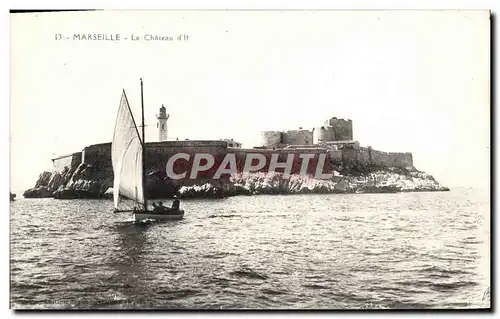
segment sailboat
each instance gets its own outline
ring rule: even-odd
[[[145,191],[145,157],[146,153],[145,140],[144,110],[143,89],[143,82],[141,78],[142,135],[141,138],[124,90],[123,90],[115,125],[112,143],[112,163],[114,175],[113,194],[115,212],[133,212],[134,220],[139,221],[147,219],[162,220],[177,220],[182,219],[184,215],[184,211],[180,209],[166,213],[160,213],[148,210],[148,206]],[[120,195],[135,201],[136,207],[132,210],[120,210]]]

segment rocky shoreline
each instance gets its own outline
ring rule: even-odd
[[[112,176],[94,166],[83,163],[73,169],[66,167],[61,173],[57,172],[45,172],[41,173],[34,187],[25,191],[22,195],[26,198],[48,198],[52,197],[58,199],[94,198],[102,198],[107,189],[112,186],[113,181]]]
[[[418,192],[443,191],[449,191],[449,188],[440,185],[432,176],[420,171],[407,172],[397,169],[386,169],[359,176],[334,176],[332,180],[325,181],[312,178],[293,175],[288,179],[284,179],[282,173],[255,173],[247,175],[241,174],[231,177],[230,183],[220,186],[208,183],[198,186],[185,186],[180,188],[179,193],[182,198],[202,198],[225,197],[241,195],[264,195],[315,194],[334,194],[379,193]]]
[[[241,195],[273,194],[277,195],[298,194],[365,193],[382,193],[444,191],[450,190],[441,185],[430,175],[415,169],[409,170],[394,168],[374,168],[361,171],[342,169],[341,173],[336,172],[331,180],[318,180],[308,176],[291,175],[289,179],[283,178],[283,173],[263,173],[237,174],[224,182],[219,181],[215,183],[208,182],[193,186],[175,186],[168,182],[162,172],[152,172],[147,176],[146,191],[148,198],[170,198],[177,194],[182,198],[220,198]],[[108,198],[112,197],[113,176],[110,172],[88,164],[83,163],[74,169],[65,169],[62,173],[54,172],[43,172],[39,177],[34,188],[26,190],[23,195],[26,198],[46,198],[67,199],[90,198]]]

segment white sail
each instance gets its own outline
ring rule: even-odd
[[[137,127],[134,120],[124,90],[123,92],[115,126],[112,144],[112,162],[114,174],[114,183],[113,187],[114,201],[115,208],[118,208],[119,194],[140,203],[144,203],[143,192],[142,146]]]

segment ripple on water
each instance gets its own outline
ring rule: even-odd
[[[489,297],[483,297],[490,284],[487,272],[489,268],[488,243],[482,239],[489,238],[489,199],[477,192],[452,191],[444,193],[425,193],[354,195],[323,195],[236,197],[227,199],[184,201],[186,217],[181,223],[134,223],[127,214],[112,214],[113,202],[105,200],[19,200],[11,203],[11,306],[15,309],[42,308],[161,309],[330,308],[351,309],[489,307]]]
[[[233,276],[239,277],[243,277],[251,279],[263,279],[261,280],[268,279],[268,278],[269,277],[252,269],[248,268],[240,268],[240,269],[233,271],[232,270],[229,274]]]

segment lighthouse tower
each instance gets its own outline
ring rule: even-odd
[[[162,105],[163,106],[159,109],[160,113],[156,115],[158,120],[157,127],[159,130],[159,140],[160,142],[167,141],[167,121],[170,115],[166,113],[166,108]]]

